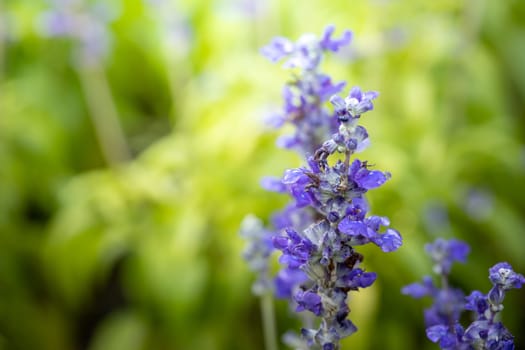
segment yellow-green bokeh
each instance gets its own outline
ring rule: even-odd
[[[351,49],[327,59],[323,67],[335,80],[381,92],[374,109],[361,120],[369,132],[372,145],[361,157],[394,175],[388,183],[369,194],[373,214],[388,216],[404,238],[404,246],[396,253],[384,254],[374,247],[363,247],[366,269],[379,273],[376,285],[350,299],[351,317],[360,331],[343,342],[343,349],[437,349],[425,336],[422,311],[429,304],[400,295],[400,288],[432,272],[422,246],[437,236],[462,238],[473,247],[467,264],[455,266],[451,281],[465,290],[489,291],[488,268],[498,261],[509,261],[518,272],[525,273],[525,65],[525,4],[518,0],[497,1],[487,0],[387,0],[323,1],[233,0],[157,1],[159,8],[139,0],[104,1],[115,14],[108,28],[113,42],[109,54],[100,63],[103,80],[86,85],[80,68],[72,58],[75,42],[42,36],[38,16],[50,5],[32,0],[0,0],[0,349],[89,350],[152,349],[217,350],[264,349],[258,301],[249,291],[254,278],[241,258],[244,243],[237,233],[243,216],[252,212],[267,220],[287,199],[259,188],[261,176],[282,174],[284,169],[302,164],[294,153],[274,146],[280,132],[263,125],[265,116],[281,107],[281,88],[288,78],[287,72],[259,56],[259,48],[277,35],[295,39],[305,32],[321,33],[326,24],[335,24],[338,32],[349,28],[355,33]],[[106,82],[133,159],[117,166],[109,166],[95,130],[86,86],[101,86]],[[509,292],[502,320],[515,336],[517,348],[525,347],[525,290]],[[276,302],[279,334],[299,326],[284,301]],[[103,99],[101,89],[89,95]]]

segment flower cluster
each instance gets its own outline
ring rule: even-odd
[[[306,157],[307,166],[287,170],[280,181],[267,181],[267,188],[290,194],[293,201],[277,219],[277,227],[283,232],[273,238],[274,246],[282,252],[279,262],[285,266],[277,276],[276,295],[291,297],[296,305],[296,311],[308,310],[320,318],[319,328],[302,329],[302,334],[310,348],[338,349],[340,339],[350,335],[358,329],[347,317],[350,311],[347,304],[348,293],[371,285],[376,279],[376,273],[366,271],[360,267],[364,257],[354,249],[358,246],[372,242],[388,253],[399,248],[402,242],[400,234],[389,226],[388,218],[368,215],[369,207],[364,196],[367,191],[379,187],[390,177],[389,173],[370,169],[368,162],[350,158],[353,154],[366,148],[368,144],[368,134],[365,128],[357,124],[362,114],[374,108],[372,102],[377,96],[376,92],[364,92],[355,86],[345,99],[333,94],[343,88],[344,82],[333,86],[328,78],[315,72],[321,59],[319,52],[327,49],[336,50],[352,37],[348,31],[340,40],[330,40],[333,29],[329,27],[320,41],[311,36],[303,36],[295,46],[285,39],[277,39],[264,51],[268,57],[275,60],[286,58],[285,67],[299,67],[303,73],[294,95],[290,95],[291,89],[285,88],[285,113],[282,117],[297,124],[296,133],[289,145],[299,145]],[[335,108],[333,113],[326,113],[321,104],[329,100]],[[323,141],[319,139],[328,132],[333,133]]]
[[[351,31],[345,31],[339,39],[333,39],[333,33],[336,27],[329,25],[320,38],[312,34],[303,35],[296,43],[282,37],[274,38],[272,42],[261,49],[262,55],[273,62],[284,60],[284,66],[295,71],[292,80],[286,84],[283,90],[283,109],[281,113],[273,116],[271,123],[276,127],[280,127],[287,123],[293,124],[295,131],[294,135],[281,137],[278,141],[279,145],[297,152],[302,156],[314,153],[328,137],[337,131],[337,116],[324,106],[333,94],[340,92],[346,84],[345,82],[334,84],[329,76],[320,71],[320,64],[326,52],[336,52],[342,47],[349,44],[352,37]],[[247,232],[246,227],[241,234],[249,241],[247,250],[251,251],[259,246],[261,254],[267,257],[266,242],[273,235],[288,227],[293,227],[298,230],[306,228],[313,219],[315,213],[309,208],[296,205],[292,203],[283,210],[275,214],[272,219],[272,229],[265,230],[267,236],[260,236],[261,231],[251,234]],[[295,273],[281,274],[277,277],[277,297],[288,297],[292,291],[282,291],[289,287],[303,281],[303,274]],[[269,191],[286,193],[286,186],[277,178],[267,177],[262,180],[262,186]],[[254,288],[260,291],[256,294],[263,293],[259,288],[263,285],[269,287],[267,283],[260,283],[268,278],[266,274],[268,268],[262,269],[255,269],[259,277]],[[253,253],[245,253],[245,257],[252,267]],[[262,264],[261,260],[257,259],[256,265]]]
[[[339,39],[331,38],[335,29],[333,26],[328,26],[320,38],[312,34],[303,35],[295,43],[283,37],[274,38],[272,42],[261,49],[261,53],[272,62],[284,61],[283,66],[294,71],[292,79],[284,88],[282,94],[284,102],[283,111],[272,118],[271,122],[274,126],[279,127],[286,123],[291,123],[295,128],[295,134],[281,137],[277,144],[285,148],[294,149],[302,155],[315,152],[322,142],[337,130],[337,120],[334,114],[329,112],[324,106],[331,96],[340,92],[345,86],[345,82],[333,83],[330,77],[319,70],[325,52],[336,52],[342,47],[350,43],[352,36],[351,31],[345,31]]]
[[[388,218],[370,215],[365,195],[368,191],[379,187],[390,178],[390,173],[372,169],[368,162],[353,158],[354,154],[365,149],[369,143],[367,129],[357,124],[362,114],[373,109],[373,100],[379,95],[375,92],[366,92],[354,86],[345,99],[337,95],[345,86],[344,82],[334,84],[328,75],[320,73],[319,66],[326,51],[334,52],[350,42],[352,35],[348,30],[338,39],[332,39],[334,27],[329,25],[320,38],[313,35],[304,35],[295,43],[283,38],[277,38],[261,50],[264,56],[274,62],[284,60],[284,67],[294,70],[294,79],[283,89],[284,111],[272,120],[277,127],[289,122],[295,126],[295,134],[280,139],[278,143],[287,148],[294,149],[305,158],[305,166],[286,170],[282,178],[265,178],[262,184],[266,189],[290,195],[291,203],[273,217],[273,246],[282,252],[279,262],[283,265],[275,280],[275,294],[282,298],[289,298],[297,311],[309,311],[319,318],[317,326],[305,328],[301,332],[303,340],[289,338],[289,342],[304,348],[330,350],[339,348],[339,340],[356,332],[357,328],[348,318],[350,310],[347,304],[348,292],[371,286],[377,277],[375,273],[366,271],[360,266],[364,258],[355,248],[368,243],[376,244],[383,252],[393,252],[402,245],[402,237],[390,225]],[[258,236],[249,247],[258,247],[256,256],[266,256],[266,242],[264,236]],[[333,105],[332,111],[326,106],[329,102]]]
[[[318,329],[303,329],[302,333],[312,348],[316,345],[326,349],[336,349],[341,339],[355,332],[357,328],[347,317],[350,311],[347,305],[348,292],[368,287],[376,280],[376,274],[359,268],[364,257],[355,250],[356,246],[372,243],[378,246],[385,252],[391,252],[399,248],[402,242],[400,234],[389,226],[389,221],[386,217],[368,216],[369,207],[364,196],[367,191],[381,186],[389,177],[388,173],[370,169],[367,162],[356,159],[350,162],[351,155],[366,141],[366,130],[356,124],[360,114],[353,114],[354,95],[363,99],[372,94],[364,94],[354,88],[346,100],[344,113],[339,116],[340,130],[321,146],[312,156],[308,157],[308,167],[287,170],[282,179],[282,184],[293,198],[295,207],[309,207],[316,213],[309,225],[301,231],[289,226],[284,230],[285,234],[274,237],[274,246],[283,252],[279,262],[287,266],[280,272],[277,287],[277,295],[291,295],[297,305],[297,311],[309,310],[322,320]],[[342,153],[343,157],[330,165],[327,158],[336,153]],[[338,99],[333,98],[336,109]]]
[[[439,343],[441,349],[448,349],[471,350],[475,349],[508,350],[514,349],[513,337],[500,321],[497,321],[498,315],[503,308],[502,304],[507,290],[519,288],[525,283],[525,277],[513,271],[511,265],[505,262],[499,263],[489,269],[489,279],[494,287],[486,294],[476,291],[465,297],[462,291],[448,287],[448,277],[452,263],[457,261],[464,262],[469,251],[469,246],[461,241],[455,240],[446,241],[438,238],[433,244],[426,245],[426,250],[432,258],[434,263],[434,272],[441,276],[442,284],[441,289],[434,285],[431,277],[425,276],[422,283],[414,283],[403,288],[402,293],[417,298],[429,296],[435,300],[431,307],[425,310],[426,335],[431,341]],[[461,313],[465,310],[474,311],[475,319],[468,327],[464,328],[459,321]]]

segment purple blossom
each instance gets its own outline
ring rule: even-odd
[[[402,239],[400,235],[396,230],[388,228],[385,233],[379,233],[380,229],[389,225],[389,220],[381,217],[371,216],[362,221],[355,221],[349,216],[340,221],[338,227],[341,232],[346,234],[351,237],[350,240],[353,245],[361,245],[369,243],[373,243],[380,247],[385,252],[389,252],[397,250],[402,244]]]
[[[437,288],[435,287],[431,277],[429,276],[425,276],[422,283],[413,283],[402,288],[401,292],[405,295],[408,295],[414,298],[418,299],[427,296],[432,296],[437,292]]]
[[[308,239],[303,237],[291,228],[287,228],[286,231],[287,236],[273,236],[273,244],[275,248],[282,250],[284,254],[280,258],[280,262],[287,265],[292,268],[297,268],[302,266],[307,263],[312,253],[316,251],[318,247]]]
[[[365,288],[371,286],[375,281],[377,277],[377,274],[373,272],[366,272],[359,268],[350,269],[343,266],[338,272],[338,281],[336,285],[342,288],[349,288],[352,290],[358,290],[358,288]]]
[[[380,247],[383,252],[391,252],[395,251],[401,247],[402,243],[402,238],[400,234],[396,229],[388,228],[384,234],[379,234],[374,237],[373,243]]]
[[[464,343],[475,345],[483,349],[514,349],[514,339],[512,335],[501,322],[491,322],[490,320],[478,319],[471,324],[465,331],[463,339]]]
[[[448,327],[444,325],[438,325],[427,328],[426,332],[427,336],[431,341],[436,342],[441,341],[441,339],[446,338],[448,337],[449,331]]]
[[[359,187],[365,190],[373,189],[379,187],[383,184],[390,178],[390,174],[375,170],[370,171],[367,164],[360,161],[356,158],[350,167],[349,176],[352,181]]]
[[[316,316],[320,316],[323,310],[322,305],[321,298],[318,294],[308,291],[304,291],[300,290],[293,296],[298,305],[296,309],[299,312],[304,310],[308,310],[315,314]]]
[[[289,40],[285,38],[281,37],[275,37],[270,44],[266,46],[261,49],[261,54],[267,58],[274,63],[291,54],[294,50],[294,44]]]
[[[326,27],[320,42],[320,45],[322,49],[331,51],[336,52],[342,47],[347,45],[351,42],[352,36],[352,31],[344,31],[340,39],[332,39],[332,35],[335,30],[335,26],[330,25]]]
[[[270,44],[261,49],[261,53],[272,62],[284,61],[284,67],[294,69],[298,71],[291,82],[285,85],[282,92],[283,104],[282,112],[272,116],[273,125],[281,126],[287,123],[293,124],[296,130],[293,135],[284,135],[278,139],[277,144],[281,147],[295,150],[304,155],[314,152],[329,136],[337,131],[336,117],[324,107],[324,103],[329,100],[332,95],[340,92],[346,84],[345,82],[334,83],[329,76],[320,72],[319,67],[325,53],[329,51],[336,51],[340,48],[350,43],[351,33],[347,30],[340,39],[333,39],[332,35],[334,30],[334,26],[328,26],[321,38],[311,34],[303,35],[295,42],[283,37],[274,38]]]
[[[324,51],[329,51],[336,52],[342,47],[347,45],[351,42],[352,34],[350,31],[345,31],[342,35],[340,39],[333,39],[332,35],[335,30],[334,25],[328,25],[321,38],[311,34],[302,35],[295,43],[286,38],[281,37],[277,37],[272,40],[270,44],[261,49],[261,53],[272,62],[277,62],[285,58],[287,58],[284,64],[285,67],[292,68],[296,67],[307,70],[312,70],[316,69],[320,62]]]
[[[318,74],[316,82],[316,86],[310,87],[317,93],[320,100],[324,102],[329,100],[333,95],[338,93],[343,90],[346,85],[346,82],[333,83],[331,79],[328,75]]]
[[[455,261],[464,263],[468,254],[470,251],[470,247],[465,243],[461,241],[453,239],[447,241],[443,239],[437,239],[434,243],[425,245],[425,250],[431,257],[434,264],[434,271],[438,274],[449,275],[451,267]]]
[[[459,341],[456,333],[450,330],[450,328],[441,324],[436,325],[426,329],[426,335],[432,342],[439,343],[441,349],[449,349],[451,350],[460,349]]]
[[[273,177],[264,177],[261,181],[261,186],[265,189],[272,192],[285,193],[286,191],[286,186],[281,180],[281,179]]]
[[[464,293],[460,290],[455,288],[446,288],[438,289],[436,288],[431,296],[434,302],[430,307],[424,310],[424,317],[426,326],[428,327],[439,324],[451,326],[459,321],[460,316],[464,309],[465,301]]]
[[[525,282],[525,278],[524,276],[513,271],[513,269],[511,265],[505,262],[502,262],[495,265],[489,269],[489,278],[493,285],[504,290],[517,289],[521,288]]]
[[[470,295],[466,297],[466,300],[465,309],[468,310],[476,312],[481,315],[485,313],[488,310],[489,306],[488,300],[486,295],[478,291],[473,291]]]
[[[276,297],[285,299],[286,298],[292,298],[293,292],[296,287],[308,281],[308,277],[305,272],[299,269],[286,268],[280,270],[274,280],[275,286],[275,293]]]
[[[300,231],[304,229],[309,225],[307,224],[313,221],[312,212],[307,208],[301,207],[297,207],[294,203],[290,203],[282,210],[273,214],[272,219],[272,224],[277,232],[288,227],[293,227]]]
[[[353,87],[350,91],[348,96],[344,100],[339,96],[335,95],[329,100],[334,106],[337,115],[340,121],[345,122],[350,120],[359,118],[364,113],[373,109],[373,105],[372,100],[378,97],[378,93],[373,91],[364,92],[358,87]]]

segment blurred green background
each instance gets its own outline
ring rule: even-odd
[[[369,194],[373,214],[389,216],[406,243],[397,253],[383,254],[373,247],[363,249],[366,268],[380,275],[374,286],[350,299],[351,316],[360,331],[343,342],[345,349],[437,349],[424,335],[422,309],[429,304],[400,295],[400,288],[431,272],[422,245],[438,236],[462,238],[473,247],[467,264],[453,267],[452,282],[465,290],[489,291],[488,268],[499,261],[509,261],[518,272],[525,273],[525,2],[521,0],[378,0],[286,1],[272,0],[100,1],[108,18],[105,25],[108,53],[91,64],[78,64],[78,42],[46,35],[41,22],[51,3],[32,0],[0,0],[0,349],[118,349],[183,349],[187,350],[264,349],[258,301],[249,291],[254,278],[240,256],[245,242],[237,235],[240,222],[248,212],[266,218],[287,199],[260,189],[259,180],[264,175],[277,175],[301,162],[294,153],[274,147],[278,133],[264,126],[264,117],[281,106],[280,90],[289,75],[278,66],[268,63],[257,51],[277,34],[295,39],[304,32],[321,33],[327,23],[355,31],[352,48],[328,59],[324,68],[334,79],[381,92],[374,111],[363,119],[373,144],[361,157],[394,175],[385,186]],[[517,349],[525,348],[525,289],[508,293],[503,321],[515,336]],[[276,302],[279,333],[298,327],[284,301]]]

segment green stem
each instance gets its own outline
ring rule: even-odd
[[[277,336],[275,320],[274,307],[273,298],[270,293],[266,293],[260,297],[262,318],[265,347],[266,350],[278,350],[277,341]]]
[[[192,68],[186,63],[187,59],[187,54],[183,57],[178,57],[169,53],[165,53],[168,80],[171,96],[171,109],[170,113],[171,117],[170,121],[172,126],[176,123],[187,123],[186,119],[182,120],[181,116],[183,115],[185,96],[190,79],[189,72]]]
[[[84,92],[90,115],[101,150],[107,164],[113,166],[131,159],[130,153],[123,131],[121,127],[118,113],[112,97],[108,82],[101,68],[97,65],[79,67],[78,71],[81,83]]]

